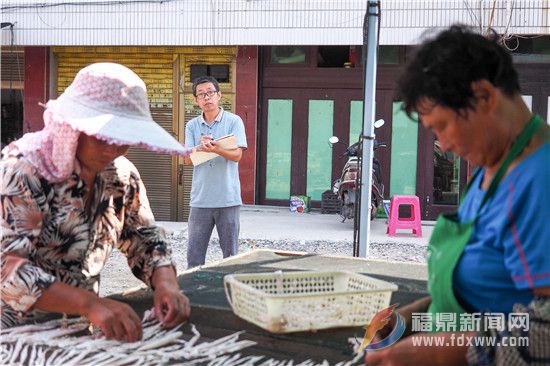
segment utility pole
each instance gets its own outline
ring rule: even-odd
[[[359,204],[359,228],[357,234],[359,245],[358,256],[365,258],[369,255],[370,233],[370,221],[372,178],[372,166],[374,134],[376,80],[380,15],[380,1],[373,1],[369,0],[363,26],[364,80],[363,116],[362,143],[361,168]]]

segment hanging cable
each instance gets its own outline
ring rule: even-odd
[[[181,0],[128,0],[126,1],[97,1],[77,2],[73,1],[69,2],[63,2],[47,4],[48,3],[32,4],[22,4],[6,6],[1,7],[0,9],[4,11],[9,10],[31,9],[40,8],[48,8],[69,5],[79,6],[92,5],[122,5],[138,3],[147,3],[160,4],[167,3]]]

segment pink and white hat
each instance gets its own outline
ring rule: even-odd
[[[56,100],[50,100],[46,106],[61,117],[67,123],[76,130],[113,144],[122,145],[140,146],[153,151],[186,155],[190,152],[151,118],[145,84],[133,71],[122,65],[114,63],[94,63],[80,70],[71,84]]]

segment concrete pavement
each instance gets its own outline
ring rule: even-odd
[[[338,214],[321,214],[319,209],[308,213],[291,213],[287,207],[244,205],[241,210],[240,254],[255,249],[269,249],[279,251],[295,251],[312,253],[333,258],[352,256],[353,250],[353,221],[342,222]],[[423,236],[419,238],[406,231],[391,237],[386,234],[386,219],[376,219],[371,222],[371,240],[369,252],[365,264],[372,273],[390,276],[421,280],[427,280],[426,256],[428,240],[433,230],[434,222],[423,222]],[[171,233],[175,243],[180,242],[186,249],[187,241],[187,222],[159,222],[158,224]],[[207,255],[207,265],[221,259],[217,232],[214,230]],[[185,254],[177,253],[178,262],[182,262]],[[183,267],[178,269],[178,273],[185,271]],[[182,246],[180,252],[186,251]]]
[[[245,253],[257,249],[268,249],[278,251],[297,251],[335,258],[350,257],[353,252],[353,221],[342,222],[337,214],[321,214],[319,210],[307,214],[291,213],[288,208],[268,206],[243,206],[241,210],[241,228],[239,253]],[[420,280],[427,280],[426,251],[428,239],[433,229],[433,223],[427,221],[423,226],[423,237],[418,238],[409,233],[403,233],[391,238],[386,233],[386,219],[375,219],[371,224],[371,241],[369,255],[360,268],[376,274]],[[115,250],[102,273],[102,285],[99,293],[104,296],[143,286],[131,273],[122,254]],[[183,274],[187,269],[186,261],[187,241],[187,222],[156,222],[168,232],[173,251],[173,258],[177,266],[177,274]],[[211,265],[222,259],[217,232],[214,230],[206,258],[207,265]]]
[[[302,241],[345,242],[353,243],[353,220],[347,220],[342,223],[339,214],[323,214],[315,210],[309,213],[291,213],[288,208],[272,206],[244,205],[241,209],[241,231],[240,236],[241,240]],[[418,246],[427,246],[428,240],[432,232],[434,223],[429,221],[423,222],[423,235],[420,239],[408,231],[399,232],[394,238],[386,234],[386,219],[376,219],[371,222],[371,244],[404,244]],[[164,227],[168,232],[176,234],[187,232],[187,222],[157,222],[160,226]],[[214,229],[213,237],[217,239],[217,233]]]

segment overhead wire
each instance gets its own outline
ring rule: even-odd
[[[75,6],[105,5],[121,5],[139,3],[147,3],[160,4],[172,2],[181,0],[129,0],[125,1],[87,1],[83,2],[69,1],[56,3],[22,4],[3,6],[0,8],[2,11],[11,10],[33,9],[40,8],[47,8],[70,5]]]

